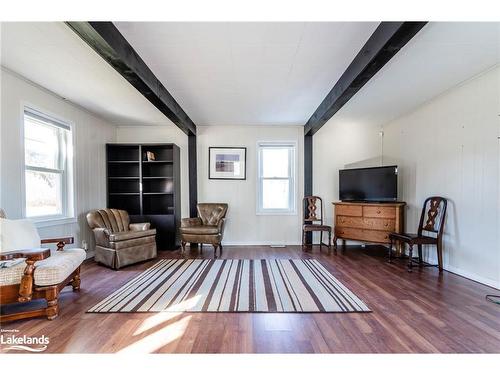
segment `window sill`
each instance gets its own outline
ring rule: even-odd
[[[35,218],[31,219],[36,224],[34,225],[38,228],[54,226],[68,224],[72,224],[77,223],[77,221],[76,217],[60,217],[56,218]]]

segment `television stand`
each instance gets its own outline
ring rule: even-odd
[[[381,203],[367,202],[332,202],[334,213],[334,234],[333,245],[337,249],[337,239],[341,239],[345,248],[345,240],[352,240],[367,243],[390,244],[389,235],[391,232],[402,233],[404,229],[404,212],[405,202],[385,202]],[[398,252],[401,253],[401,248],[398,248]]]

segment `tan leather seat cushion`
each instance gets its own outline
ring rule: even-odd
[[[83,249],[75,248],[59,251],[53,251],[50,257],[41,261],[35,263],[34,279],[35,285],[42,286],[56,285],[63,281],[75,270],[77,269],[86,258],[86,253]],[[23,262],[12,267],[0,269],[0,286],[8,285],[19,284],[23,275],[27,263]]]
[[[128,231],[111,233],[109,237],[109,241],[113,242],[122,241],[133,239],[146,237],[150,236],[154,236],[156,234],[156,230],[154,229],[149,229],[151,230],[137,231]]]
[[[130,239],[123,241],[118,241],[110,242],[108,247],[115,250],[119,250],[132,247],[141,246],[149,246],[153,244],[156,244],[155,236],[149,236],[147,237],[143,237],[134,239]]]
[[[181,233],[186,234],[199,234],[203,235],[212,234],[217,234],[219,233],[219,229],[217,226],[213,225],[201,225],[203,226],[182,227],[181,229]]]

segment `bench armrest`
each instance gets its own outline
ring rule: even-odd
[[[63,237],[63,238],[43,239],[41,240],[41,244],[46,244],[57,243],[57,251],[61,251],[63,250],[65,245],[68,244],[73,244],[74,242],[74,238],[72,237]]]
[[[0,260],[9,260],[19,258],[26,258],[31,261],[39,261],[48,258],[50,255],[50,249],[42,248],[38,248],[36,249],[17,250],[13,251],[5,252],[0,255]]]
[[[7,252],[0,255],[2,260],[8,260],[18,258],[25,258],[26,266],[19,286],[18,299],[19,302],[27,302],[31,301],[33,293],[34,281],[33,273],[36,267],[35,262],[45,259],[50,257],[50,249],[43,248],[31,249]]]

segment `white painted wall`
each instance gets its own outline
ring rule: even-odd
[[[499,145],[500,125],[500,67],[482,74],[440,95],[408,114],[382,126],[358,123],[336,122],[332,119],[314,136],[314,192],[323,197],[327,203],[338,199],[338,169],[353,166],[374,166],[383,164],[396,164],[400,165],[399,199],[407,202],[406,225],[409,231],[416,230],[423,200],[430,195],[441,195],[449,199],[449,210],[445,229],[444,260],[445,269],[489,285],[500,287],[500,185]],[[428,261],[435,262],[435,250],[424,251]],[[332,224],[332,211],[329,207],[327,211],[327,222]],[[383,144],[379,132],[382,128],[384,132]]]
[[[119,126],[117,129],[117,143],[173,143],[180,147],[181,171],[181,213],[182,217],[189,217],[189,194],[188,159],[188,136],[171,122],[161,126]]]
[[[22,183],[24,170],[23,161],[23,140],[21,136],[21,129],[23,124],[22,111],[22,104],[26,103],[73,123],[75,135],[74,156],[76,161],[75,172],[76,208],[77,222],[68,224],[45,227],[38,229],[42,238],[70,235],[75,237],[76,245],[80,246],[83,239],[87,240],[93,249],[93,238],[87,225],[85,215],[90,209],[105,207],[106,203],[105,164],[105,143],[114,141],[116,135],[115,126],[107,122],[18,76],[9,71],[1,69],[1,129],[0,133],[1,159],[0,207],[4,208],[9,218],[20,218],[22,214]]]
[[[303,128],[296,126],[197,126],[198,182],[198,202],[227,202],[229,206],[224,244],[298,244],[300,240],[300,214],[283,216],[256,215],[256,195],[257,191],[256,172],[257,161],[256,146],[258,141],[296,141],[298,145],[297,156],[297,207],[300,207],[303,191]],[[182,217],[189,217],[188,158],[188,137],[174,125],[167,124],[160,127],[141,126],[133,127],[117,127],[117,142],[173,142],[181,148],[181,161]],[[243,181],[208,180],[208,148],[214,146],[236,146],[247,147],[247,179]]]
[[[333,225],[333,210],[331,202],[338,201],[338,191],[339,187],[338,174],[339,169],[350,167],[354,164],[361,166],[369,166],[380,165],[381,141],[379,134],[380,129],[370,124],[350,122],[338,122],[332,117],[313,138],[313,193],[323,198],[325,209],[325,217],[327,225]]]
[[[252,244],[256,245],[281,244],[299,244],[301,235],[301,203],[303,195],[303,126],[198,126],[197,131],[198,179],[198,202],[225,202],[229,204],[224,244]],[[296,180],[297,184],[297,213],[293,215],[256,215],[257,193],[257,145],[258,141],[292,141],[297,142]],[[228,181],[224,180],[208,180],[208,153],[209,147],[230,146],[247,147],[247,180]]]
[[[400,198],[408,203],[407,228],[417,228],[422,201],[429,195],[440,195],[449,199],[448,211],[444,241],[444,263],[446,269],[487,284],[500,287],[499,194],[499,175],[500,77],[500,66],[451,90],[429,102],[415,111],[385,125],[385,154],[400,165],[402,173],[399,189]],[[427,251],[427,258],[435,263],[435,251]]]

